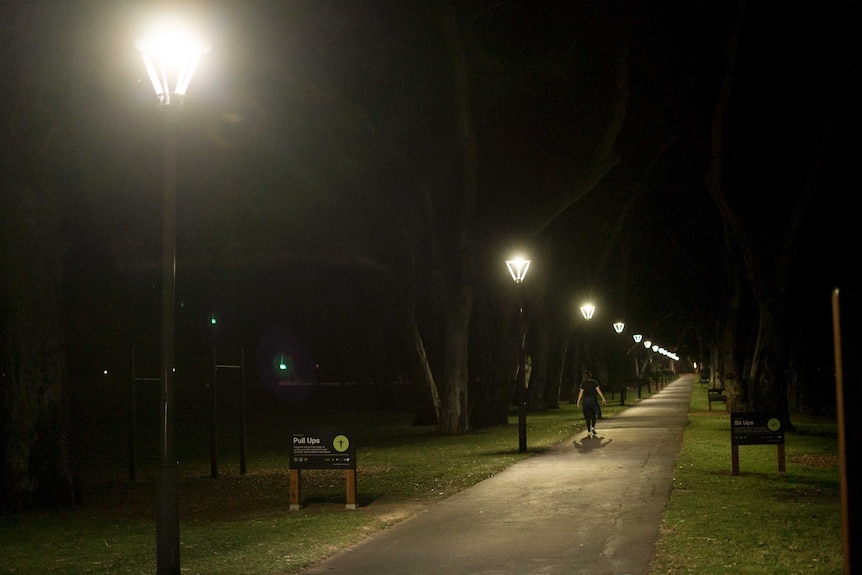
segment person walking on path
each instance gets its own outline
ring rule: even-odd
[[[597,418],[601,411],[598,399],[600,397],[603,405],[606,404],[606,400],[597,381],[593,379],[590,370],[584,371],[584,379],[580,385],[577,401],[577,405],[582,406],[583,414],[586,423],[587,435],[593,437],[597,437],[597,432],[595,427]]]

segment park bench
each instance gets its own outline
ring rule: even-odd
[[[724,388],[707,388],[709,410],[712,411],[712,402],[720,402],[725,403],[725,409],[727,409],[727,404],[725,392]]]

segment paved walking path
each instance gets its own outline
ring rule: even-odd
[[[673,473],[686,421],[694,377],[686,375],[622,413],[598,422],[598,439],[587,438],[583,432],[561,443],[548,452],[535,455],[466,490],[433,505],[419,514],[303,572],[310,575],[645,575],[659,531],[661,515],[671,490]]]

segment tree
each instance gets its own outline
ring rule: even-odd
[[[830,202],[829,194],[823,189],[837,142],[837,116],[849,83],[843,63],[819,58],[824,54],[848,52],[846,43],[854,34],[840,22],[852,22],[851,15],[832,5],[816,11],[792,10],[778,14],[743,0],[726,17],[730,24],[724,45],[724,72],[712,115],[711,152],[706,182],[725,227],[725,258],[729,277],[727,309],[720,331],[719,364],[732,409],[781,412],[790,423],[788,393],[797,368],[817,359],[811,353],[807,362],[798,356],[802,347],[795,344],[807,328],[794,318],[809,286],[802,282],[799,263],[814,255],[808,238],[820,234],[814,216],[816,204]],[[818,70],[803,87],[793,81],[801,68]],[[765,83],[759,71],[766,62],[781,81]],[[749,331],[740,314],[753,314],[753,330]],[[782,32],[790,29],[808,31],[788,38]],[[764,39],[762,23],[770,22],[769,40]],[[828,39],[821,31],[831,30]],[[819,270],[831,276],[830,269]]]
[[[486,13],[456,15],[451,11],[445,18],[443,28],[453,65],[455,113],[461,156],[459,194],[448,201],[454,201],[453,225],[438,236],[445,240],[448,276],[440,298],[446,318],[443,385],[445,389],[438,432],[461,433],[468,430],[469,365],[482,375],[482,397],[501,410],[509,406],[498,398],[511,397],[514,369],[494,369],[494,362],[515,361],[519,330],[507,329],[515,322],[502,324],[508,335],[490,340],[510,342],[481,357],[469,360],[471,317],[477,285],[483,287],[481,298],[491,298],[487,290],[499,290],[499,273],[490,263],[478,262],[479,258],[502,265],[498,228],[518,230],[523,243],[538,250],[534,257],[549,263],[549,243],[541,238],[555,218],[592,190],[615,164],[614,143],[625,118],[626,96],[625,42],[612,33],[618,31],[602,29],[589,39],[598,44],[615,46],[610,74],[604,73],[602,89],[609,89],[613,95],[602,104],[602,113],[585,120],[578,113],[564,108],[552,110],[584,120],[585,128],[577,129],[566,123],[563,134],[590,134],[561,155],[571,164],[562,178],[524,163],[528,156],[517,158],[517,168],[537,178],[523,190],[512,190],[509,182],[502,187],[510,204],[504,206],[499,195],[488,192],[499,184],[499,174],[492,173],[479,160],[493,151],[501,142],[484,140],[478,144],[475,132],[481,128],[487,137],[490,122],[499,113],[513,128],[500,132],[504,143],[518,137],[519,110],[507,110],[501,96],[519,94],[533,82],[559,82],[569,89],[573,83],[572,52],[578,49],[573,40],[580,34],[587,36],[585,28],[572,28],[574,18],[569,12],[560,17],[554,41],[562,43],[563,56],[544,52],[530,57],[508,55],[508,59],[494,59],[478,39],[477,20],[490,16]],[[548,390],[550,339],[531,329],[532,389]],[[541,316],[544,271],[531,275],[533,307],[526,320]],[[505,308],[495,310],[500,317],[509,317],[516,308],[509,298],[500,299]],[[501,421],[500,413],[484,408],[474,413],[484,413],[482,423]],[[530,401],[535,405],[544,405],[543,390]],[[469,83],[472,76],[482,81],[480,90]],[[541,183],[550,179],[556,183],[546,188]],[[545,122],[567,121],[549,116]],[[508,389],[507,393],[497,393],[493,389]],[[475,237],[473,230],[481,232],[481,239]],[[533,193],[538,193],[541,200],[535,202]],[[482,322],[491,319],[483,314]],[[592,14],[599,22],[603,17]]]
[[[68,505],[74,501],[68,439],[68,403],[60,290],[63,257],[62,228],[67,191],[59,177],[59,150],[54,135],[60,121],[58,87],[53,81],[63,68],[53,57],[58,54],[45,31],[64,15],[47,10],[41,3],[7,2],[0,7],[0,34],[4,40],[0,52],[0,97],[4,103],[0,130],[4,151],[0,164],[0,188],[3,194],[5,224],[0,229],[0,254],[2,350],[0,373],[0,466],[3,479],[0,508],[20,509],[36,505]]]

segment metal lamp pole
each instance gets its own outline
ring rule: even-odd
[[[635,342],[634,351],[635,373],[635,377],[639,380],[641,377],[641,370],[638,359],[639,346],[636,344],[640,344],[643,338],[642,334],[638,333],[632,336],[634,342]]]
[[[162,575],[180,575],[179,515],[178,510],[178,467],[174,452],[174,433],[175,317],[177,130],[178,112],[182,109],[183,98],[199,59],[208,49],[206,45],[175,29],[162,29],[155,36],[139,41],[138,46],[159,101],[164,123],[164,183],[162,213],[162,287],[161,316],[160,463],[156,486],[157,492],[157,574]]]
[[[519,452],[523,453],[527,451],[527,432],[526,423],[527,401],[527,384],[525,374],[526,366],[525,343],[527,330],[524,321],[524,312],[523,281],[528,270],[531,260],[518,258],[505,261],[512,277],[519,289],[519,311],[520,343],[518,377],[517,385],[518,389],[518,416],[519,438]]]
[[[625,323],[621,320],[614,323],[613,326],[614,331],[618,334],[622,334],[625,328]],[[621,405],[625,405],[626,395],[626,386],[625,381],[623,381],[620,388]]]
[[[590,303],[584,303],[579,309],[584,319],[589,323],[595,313],[596,307]],[[592,359],[591,347],[591,336],[588,331],[585,338],[586,342],[584,355],[585,359],[584,366],[589,365],[589,363]]]
[[[176,221],[175,203],[176,199],[177,138],[176,133],[178,110],[169,104],[163,107],[164,123],[164,181],[162,224],[162,261],[161,350],[160,431],[161,435],[160,460],[157,489],[157,557],[159,574],[179,574],[179,554],[178,479],[178,468],[174,453],[174,410],[175,321]]]

